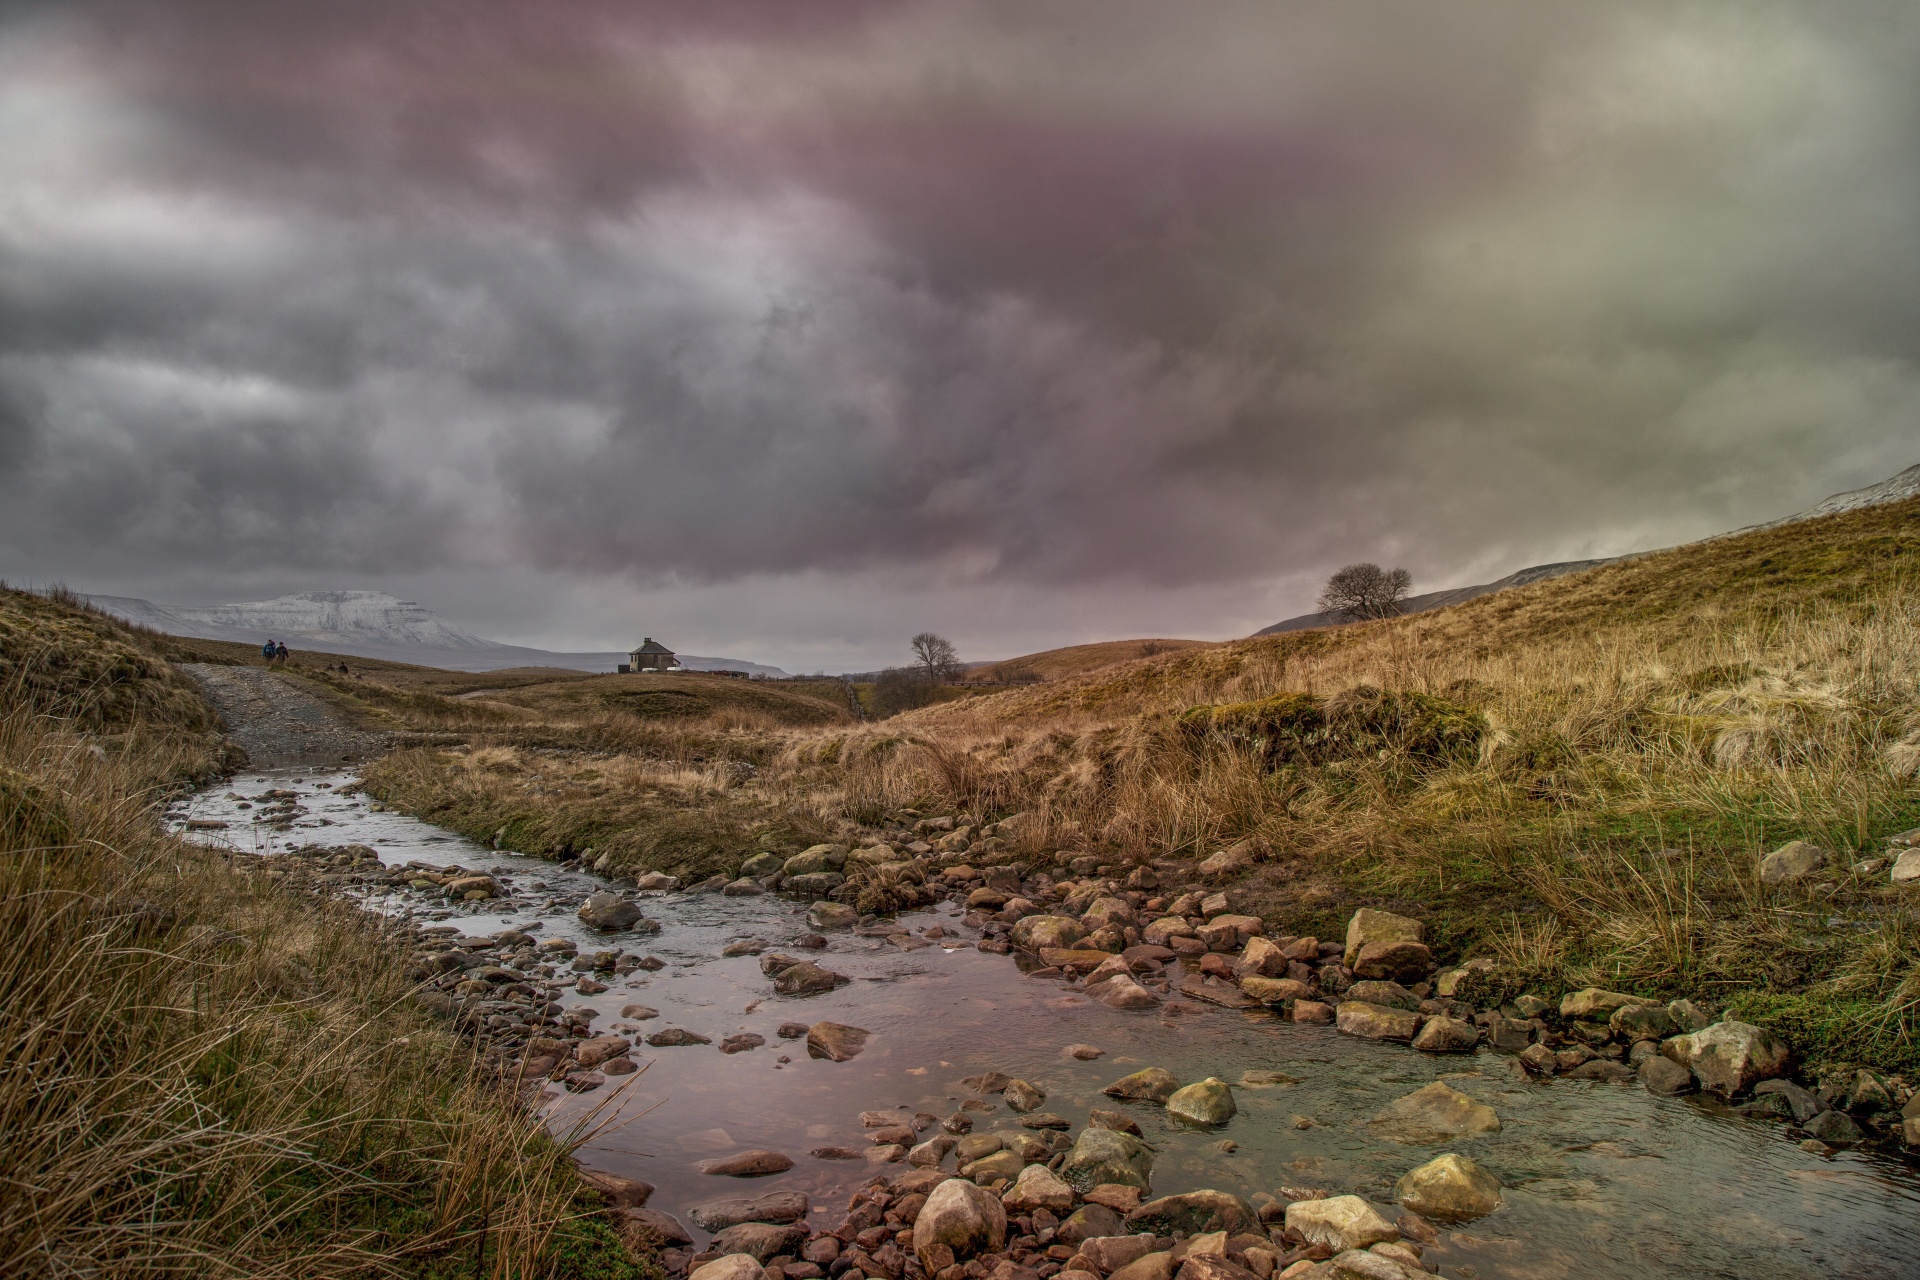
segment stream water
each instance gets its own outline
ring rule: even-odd
[[[1186,1005],[1180,1015],[1113,1011],[956,938],[909,945],[839,931],[813,959],[854,979],[834,992],[803,998],[776,997],[755,956],[720,957],[725,944],[749,937],[783,949],[805,932],[804,906],[778,896],[641,895],[659,935],[605,937],[579,925],[573,905],[604,881],[545,861],[495,852],[341,790],[353,775],[291,771],[243,775],[177,806],[172,819],[227,822],[188,836],[266,853],[308,843],[371,845],[389,866],[416,861],[494,871],[514,890],[514,899],[427,913],[473,937],[538,924],[537,937],[573,937],[584,952],[616,946],[665,960],[665,968],[607,980],[605,994],[562,998],[598,1010],[594,1030],[647,1032],[676,1025],[712,1038],[713,1044],[634,1051],[642,1070],[583,1096],[556,1091],[542,1103],[559,1131],[601,1106],[583,1161],[657,1186],[649,1205],[682,1218],[693,1203],[776,1190],[807,1191],[816,1227],[836,1223],[846,1195],[873,1175],[866,1162],[811,1158],[818,1147],[864,1148],[860,1112],[900,1107],[946,1116],[972,1095],[960,1078],[992,1069],[1034,1082],[1049,1094],[1044,1108],[1083,1125],[1088,1107],[1127,1105],[1156,1149],[1154,1195],[1211,1187],[1244,1195],[1285,1185],[1358,1193],[1384,1204],[1397,1177],[1444,1149],[1471,1156],[1506,1183],[1506,1204],[1494,1215],[1449,1231],[1426,1254],[1444,1276],[1475,1277],[1909,1277],[1920,1275],[1920,1178],[1902,1161],[1867,1152],[1807,1153],[1772,1123],[1735,1117],[1708,1100],[1656,1098],[1636,1086],[1580,1081],[1529,1082],[1512,1058],[1489,1051],[1437,1058],[1256,1013]],[[1439,1147],[1403,1146],[1372,1134],[1366,1121],[1389,1102],[1439,1078],[1497,1110],[1501,1131]],[[1213,1075],[1232,1084],[1240,1112],[1220,1131],[1178,1128],[1159,1108],[1114,1103],[1099,1092],[1117,1077],[1154,1064],[1186,1082]],[[803,1045],[775,1038],[781,1022],[849,1022],[874,1033],[862,1054],[843,1064],[807,1058]],[[746,1181],[698,1174],[696,1161],[755,1147],[783,1151],[798,1162],[789,1173]],[[298,792],[305,813],[283,830],[255,823],[257,796],[274,787]],[[952,906],[899,920],[917,936],[936,923],[964,935]],[[726,1056],[715,1050],[721,1037],[742,1030],[766,1036],[765,1047]],[[401,892],[367,899],[374,910],[421,912],[423,900]],[[975,1119],[977,1133],[1016,1123],[1002,1102]],[[644,1024],[623,1023],[620,1009],[637,1002],[660,1011]],[[1095,1045],[1104,1055],[1082,1062],[1065,1048]],[[1274,1083],[1242,1082],[1249,1072],[1280,1074]]]

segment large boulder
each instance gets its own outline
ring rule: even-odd
[[[776,993],[791,996],[805,996],[829,992],[851,981],[848,977],[808,961],[800,961],[781,970],[774,975],[773,985]]]
[[[912,1224],[914,1250],[922,1266],[930,1275],[976,1254],[1000,1250],[1006,1243],[1007,1214],[1000,1200],[991,1192],[966,1180],[950,1178],[935,1186]]]
[[[1104,1128],[1084,1129],[1068,1153],[1059,1172],[1062,1179],[1076,1191],[1083,1193],[1103,1184],[1115,1184],[1149,1190],[1153,1158],[1151,1149],[1143,1141],[1128,1134]]]
[[[1691,1091],[1694,1087],[1694,1080],[1691,1072],[1687,1068],[1655,1053],[1643,1059],[1639,1065],[1637,1074],[1641,1083],[1649,1092],[1663,1096],[1675,1096]]]
[[[747,1254],[763,1265],[776,1256],[796,1253],[810,1235],[805,1224],[778,1224],[750,1221],[728,1227],[718,1232],[708,1246],[708,1250],[728,1254]]]
[[[1168,1113],[1177,1119],[1196,1125],[1212,1127],[1225,1124],[1236,1113],[1237,1107],[1230,1087],[1219,1079],[1210,1077],[1201,1081],[1185,1086],[1169,1096],[1165,1104]]]
[[[1113,1008],[1125,1010],[1139,1010],[1157,1007],[1161,1002],[1161,998],[1141,985],[1128,975],[1118,974],[1098,983],[1090,984],[1085,990],[1085,994]]]
[[[643,917],[638,905],[616,894],[604,891],[590,894],[578,910],[578,918],[589,927],[608,932],[628,930]]]
[[[809,1197],[801,1191],[773,1192],[757,1197],[716,1200],[697,1205],[688,1210],[688,1217],[703,1230],[718,1232],[741,1223],[787,1224],[797,1222],[810,1211]]]
[[[1399,982],[1389,979],[1369,979],[1355,982],[1343,993],[1345,999],[1411,1012],[1419,1012],[1421,1000]]]
[[[1424,1217],[1448,1221],[1465,1221],[1491,1214],[1502,1203],[1502,1185],[1497,1177],[1483,1169],[1470,1159],[1453,1153],[1445,1153],[1403,1175],[1394,1188],[1394,1200]]]
[[[817,844],[787,859],[782,868],[784,874],[788,877],[829,872],[838,872],[847,860],[845,850],[831,844]]]
[[[1087,936],[1087,931],[1079,921],[1067,916],[1051,915],[1029,915],[1015,923],[1008,937],[1015,947],[1037,952],[1044,948],[1069,948]]]
[[[848,1061],[862,1051],[871,1034],[868,1030],[832,1022],[821,1022],[812,1025],[807,1031],[806,1046],[810,1057],[838,1062]]]
[[[826,901],[814,903],[808,910],[807,921],[810,928],[816,930],[851,928],[857,923],[858,913],[853,907],[842,903]]]
[[[1163,1103],[1181,1087],[1177,1078],[1162,1068],[1148,1067],[1124,1077],[1103,1089],[1105,1095],[1125,1100]]]
[[[1364,1038],[1401,1041],[1411,1041],[1418,1029],[1421,1021],[1420,1015],[1407,1011],[1382,1007],[1362,1001],[1344,1001],[1336,1008],[1336,1020],[1339,1032]]]
[[[1825,866],[1830,856],[1827,851],[1806,841],[1796,840],[1781,846],[1760,859],[1758,873],[1762,884],[1777,885],[1797,882],[1815,873]]]
[[[1240,978],[1240,988],[1245,995],[1264,1004],[1273,1005],[1310,998],[1314,990],[1305,983],[1291,978],[1248,975]]]
[[[1074,1204],[1074,1191],[1043,1164],[1032,1164],[1021,1170],[1013,1184],[1000,1197],[1006,1209],[1013,1214],[1024,1214],[1043,1208],[1057,1215],[1069,1212]]]
[[[1359,978],[1389,980],[1401,982],[1418,982],[1433,970],[1434,962],[1430,949],[1422,942],[1402,939],[1367,942],[1360,950],[1351,966]]]
[[[1191,1234],[1224,1231],[1230,1235],[1255,1230],[1258,1222],[1257,1215],[1250,1205],[1236,1195],[1212,1189],[1204,1189],[1148,1201],[1127,1215],[1126,1222],[1129,1229],[1138,1232],[1150,1231],[1158,1235]]]
[[[1148,1253],[1112,1273],[1108,1280],[1173,1280],[1176,1269],[1171,1252],[1157,1251]]]
[[[1785,1041],[1765,1029],[1738,1021],[1723,1021],[1699,1031],[1669,1038],[1659,1046],[1663,1056],[1689,1069],[1703,1088],[1727,1099],[1746,1090],[1761,1080],[1778,1076],[1785,1072],[1791,1052]]]
[[[1560,1012],[1562,1018],[1606,1022],[1620,1009],[1634,1005],[1656,1003],[1639,996],[1593,988],[1589,988],[1567,994],[1561,1001]]]
[[[781,872],[783,868],[783,860],[776,854],[764,851],[747,858],[740,867],[739,876],[747,878],[760,879]]]
[[[1424,943],[1424,925],[1420,921],[1378,910],[1362,908],[1351,917],[1347,932],[1343,962],[1347,968],[1353,968],[1364,947],[1371,943],[1413,942]]]
[[[1102,1204],[1088,1203],[1073,1212],[1056,1229],[1055,1238],[1058,1243],[1083,1246],[1081,1252],[1089,1252],[1088,1246],[1110,1239],[1136,1240],[1141,1238],[1124,1235],[1124,1221],[1118,1212]],[[1152,1245],[1149,1239],[1144,1247],[1116,1262],[1111,1261],[1100,1269],[1109,1272],[1148,1251]]]
[[[732,1253],[704,1264],[691,1272],[687,1280],[764,1280],[765,1272],[759,1260],[747,1253]]]
[[[1234,967],[1241,977],[1256,976],[1271,978],[1285,977],[1291,959],[1284,950],[1272,940],[1262,936],[1249,939]]]
[[[1121,898],[1108,896],[1097,899],[1082,915],[1082,923],[1089,930],[1096,930],[1110,924],[1118,925],[1123,927],[1137,923],[1137,914],[1131,904]]]
[[[1345,1195],[1318,1200],[1299,1200],[1288,1205],[1285,1216],[1285,1225],[1289,1232],[1300,1234],[1309,1244],[1321,1245],[1334,1250],[1365,1249],[1373,1244],[1399,1240],[1399,1232],[1396,1225],[1358,1195]]]
[[[1377,1133],[1394,1141],[1415,1144],[1435,1143],[1485,1133],[1498,1133],[1502,1127],[1494,1109],[1437,1080],[1389,1104],[1368,1122]]]
[[[1412,1040],[1412,1047],[1423,1052],[1440,1053],[1471,1052],[1478,1046],[1480,1029],[1466,1021],[1445,1016],[1435,1016],[1426,1022]]]

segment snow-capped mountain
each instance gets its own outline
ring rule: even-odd
[[[139,598],[95,595],[88,598],[94,605],[129,622],[178,636],[258,645],[268,639],[318,651],[471,671],[538,665],[609,673],[628,658],[625,652],[562,653],[500,643],[461,631],[419,604],[374,591],[301,592],[265,601],[206,606],[163,605]],[[680,654],[680,665],[689,670],[729,670],[776,677],[787,675],[782,669],[743,660]]]

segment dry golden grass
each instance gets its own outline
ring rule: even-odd
[[[411,1002],[404,941],[363,910],[283,887],[262,867],[162,835],[155,820],[162,786],[202,765],[204,706],[181,700],[167,672],[140,666],[142,638],[80,609],[7,595],[0,615],[11,626],[2,653],[13,666],[0,731],[0,1067],[0,1275],[206,1277],[644,1275],[582,1204],[565,1142],[555,1142],[454,1033]],[[103,652],[118,655],[104,679],[95,668]]]
[[[1008,659],[968,671],[965,678],[970,682],[1017,681],[1024,679],[1055,680],[1076,676],[1138,659],[1215,646],[1215,642],[1180,639],[1150,639],[1099,642],[1061,648]]]
[[[1849,870],[1889,832],[1920,824],[1920,692],[1920,504],[1911,503],[1669,551],[1412,618],[1239,642],[911,713],[881,725],[793,736],[766,784],[823,821],[871,821],[900,806],[997,816],[1022,812],[1020,853],[1032,859],[1092,851],[1111,861],[1197,855],[1249,837],[1275,852],[1242,891],[1291,930],[1337,932],[1354,904],[1376,902],[1426,917],[1444,953],[1496,952],[1518,981],[1636,986],[1732,1001],[1788,1027],[1809,1050],[1916,1064],[1914,1011],[1920,991],[1909,899],[1884,880]],[[1472,758],[1431,759],[1373,737],[1281,763],[1241,742],[1182,729],[1188,708],[1304,694],[1344,696],[1365,687],[1432,695],[1485,722]],[[1789,838],[1808,838],[1836,853],[1819,889],[1765,889],[1756,880],[1758,856]]]

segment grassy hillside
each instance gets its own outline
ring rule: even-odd
[[[1052,681],[1080,675],[1124,662],[1170,653],[1212,647],[1215,642],[1175,639],[1142,639],[1091,643],[1046,651],[1006,660],[970,670],[966,678],[970,681],[1002,681],[1014,683],[1026,680]]]
[[[285,888],[250,865],[161,834],[154,820],[156,799],[184,777],[213,765],[212,713],[162,659],[163,642],[66,601],[0,589],[0,669],[7,682],[0,731],[0,950],[0,1037],[6,1064],[0,1090],[0,1274],[150,1276],[648,1276],[593,1219],[566,1154],[453,1032],[408,1000],[407,940],[357,908]]]
[[[1122,860],[1197,856],[1242,839],[1269,855],[1241,884],[1243,900],[1296,932],[1336,933],[1353,907],[1369,903],[1425,917],[1447,958],[1495,955],[1514,984],[1603,986],[1706,997],[1787,1029],[1807,1053],[1920,1067],[1914,1010],[1920,1006],[1919,896],[1853,864],[1882,854],[1885,836],[1920,824],[1920,626],[1920,503],[1910,502],[1675,549],[1412,617],[1199,648],[912,713],[880,725],[793,740],[775,771],[790,796],[826,819],[868,820],[899,806],[993,817],[1023,811],[1021,854],[1039,860],[1090,850]],[[1800,837],[1832,852],[1827,870],[1797,887],[1762,887],[1755,872],[1762,853]]]

